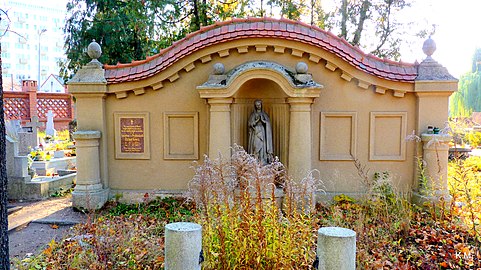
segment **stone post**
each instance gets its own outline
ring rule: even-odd
[[[231,98],[209,98],[208,102],[210,106],[210,122],[209,145],[209,157],[213,159],[217,158],[219,153],[226,159],[230,158],[231,154],[230,148],[231,146],[231,126],[230,105],[234,100]]]
[[[307,174],[311,169],[311,150],[312,146],[311,129],[311,105],[313,102],[313,98],[289,98],[288,102],[290,105],[290,116],[289,139],[289,151],[288,164],[289,174],[296,180],[300,180],[307,175]]]
[[[417,133],[422,135],[422,146],[418,144],[415,154],[417,158],[422,158],[426,164],[425,171],[428,178],[427,190],[419,190],[419,178],[421,174],[417,166],[414,166],[414,176],[418,185],[414,186],[413,202],[421,204],[425,201],[437,201],[442,197],[449,200],[449,195],[447,191],[447,182],[448,144],[450,137],[445,135],[433,134],[424,134],[427,130],[428,125],[442,129],[445,127],[445,122],[448,121],[449,96],[457,90],[458,80],[449,74],[448,70],[432,58],[432,56],[436,49],[436,43],[430,38],[423,43],[423,50],[427,57],[418,65],[418,73],[415,81],[414,90],[417,100],[417,110],[416,125]]]
[[[356,232],[349,229],[337,227],[323,227],[318,230],[317,252],[318,260],[318,270],[329,270],[333,269],[340,270],[356,270]]]
[[[418,181],[426,181],[423,185],[418,184],[418,192],[413,193],[413,201],[417,204],[421,205],[425,202],[437,202],[442,199],[448,203],[451,199],[449,193],[447,181],[448,175],[448,170],[449,143],[451,139],[450,135],[438,134],[422,134],[421,138],[423,146],[424,179],[418,179]]]
[[[72,193],[73,203],[73,207],[83,209],[100,209],[108,199],[108,190],[103,188],[100,178],[100,168],[99,145],[99,141],[101,137],[101,133],[98,131],[78,131],[73,134],[76,141],[77,161],[76,161],[78,170],[77,175],[77,180],[75,188]]]
[[[165,270],[200,270],[203,259],[202,248],[202,229],[201,225],[195,223],[180,222],[176,223],[171,223],[166,225],[165,230]]]
[[[88,54],[92,59],[89,63],[82,67],[68,83],[69,88],[69,92],[73,94],[76,99],[76,108],[78,108],[78,114],[76,114],[79,134],[87,134],[92,131],[98,131],[102,136],[96,139],[98,144],[97,148],[98,154],[97,167],[99,167],[100,175],[97,187],[108,190],[109,185],[108,168],[108,160],[107,147],[108,141],[107,118],[105,104],[105,99],[107,95],[107,81],[105,77],[105,71],[102,64],[97,60],[101,55],[101,48],[99,44],[94,41],[88,45]],[[78,166],[78,174],[77,179],[80,179],[79,175],[85,175],[90,173],[80,171],[82,170],[89,170],[91,168]],[[103,201],[103,194],[106,191],[102,191],[100,195],[98,193],[99,203]],[[77,160],[82,159],[81,155],[77,154]],[[87,138],[83,140],[86,142],[94,138]],[[83,198],[84,194],[76,198]],[[99,192],[100,189],[93,188]],[[79,188],[77,195],[81,192]],[[89,196],[92,196],[89,190]],[[86,135],[78,135],[81,137]]]

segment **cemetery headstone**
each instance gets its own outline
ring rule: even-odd
[[[46,132],[47,137],[48,136],[51,136],[52,138],[56,136],[56,131],[54,127],[54,115],[52,111],[53,110],[49,110],[47,114]]]
[[[38,117],[34,116],[33,116],[31,120],[31,122],[25,124],[25,126],[21,129],[24,131],[18,132],[18,154],[21,156],[25,156],[29,154],[31,150],[38,146],[39,145],[38,136],[38,127],[42,126],[43,125],[39,122]]]
[[[18,133],[22,131],[22,128],[20,124],[20,120],[7,120],[5,123],[6,134],[12,139],[16,141],[18,141]]]
[[[28,132],[32,132],[33,133],[35,138],[37,138],[35,145],[37,145],[39,144],[38,139],[38,128],[42,127],[43,125],[39,120],[37,116],[33,116],[31,119],[31,122],[24,124],[24,130],[27,129],[26,131]]]
[[[14,139],[7,135],[6,138],[6,161],[7,171],[7,175],[13,175],[14,169],[14,158],[16,154],[17,151],[18,153],[18,145],[15,141]]]

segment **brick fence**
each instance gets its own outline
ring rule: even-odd
[[[24,123],[30,121],[31,117],[37,116],[41,122],[47,122],[47,111],[52,110],[54,114],[54,124],[56,129],[59,130],[68,129],[68,123],[74,119],[72,95],[68,93],[47,93],[37,92],[37,82],[33,80],[24,80],[22,83],[22,92],[5,91],[3,92],[4,100],[5,120],[20,120]]]

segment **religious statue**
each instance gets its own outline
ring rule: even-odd
[[[248,121],[249,134],[248,135],[248,153],[255,157],[264,165],[272,162],[273,158],[272,130],[270,119],[267,113],[262,110],[262,100],[255,100],[254,105],[254,111],[250,115]]]

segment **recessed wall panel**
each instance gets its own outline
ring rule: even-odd
[[[406,137],[407,112],[371,112],[370,121],[370,160],[405,160],[406,146],[404,138]]]
[[[198,112],[166,112],[164,115],[164,159],[198,159]]]
[[[356,156],[357,128],[357,112],[321,112],[320,121],[320,160],[351,160]]]

